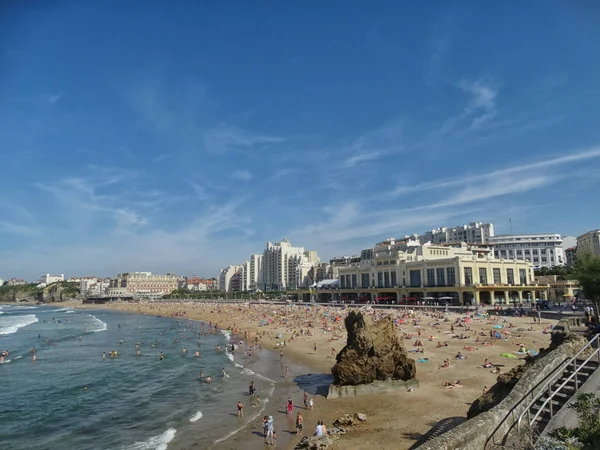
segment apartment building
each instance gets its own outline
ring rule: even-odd
[[[588,232],[582,235],[577,237],[577,254],[580,255],[586,253],[594,255],[600,256],[600,229],[596,229]]]
[[[501,235],[490,237],[487,242],[494,247],[494,257],[504,259],[521,259],[531,262],[535,268],[564,266],[566,263],[566,258],[563,246],[563,240],[560,234],[522,234],[518,235]]]
[[[489,238],[494,236],[494,227],[492,223],[474,222],[467,224],[450,228],[446,227],[441,227],[427,231],[421,235],[417,236],[405,236],[405,238],[415,238],[422,244],[428,243],[435,244],[439,244],[461,242],[485,244]]]
[[[287,238],[274,244],[270,242],[266,243],[266,248],[263,254],[262,265],[262,290],[275,291],[289,289],[294,289],[304,286],[308,279],[309,272],[313,266],[316,266],[319,262],[318,256],[316,251],[305,251],[303,247],[294,247]]]
[[[240,273],[242,269],[242,265],[231,265],[226,268],[220,270],[217,280],[218,280],[219,291],[224,292],[232,292],[234,287],[236,287],[238,292],[241,288],[239,276],[237,276],[232,286],[232,278],[236,275]]]

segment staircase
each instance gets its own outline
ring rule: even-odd
[[[562,370],[545,382],[518,417],[517,424],[517,433],[524,426],[528,426],[534,436],[539,436],[551,419],[578,391],[600,365],[600,358],[599,335],[595,335],[590,342],[562,367]]]

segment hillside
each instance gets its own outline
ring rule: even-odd
[[[51,284],[43,288],[39,288],[34,284],[29,284],[14,286],[0,286],[0,303],[5,302],[38,301],[43,302],[59,302],[64,300],[76,298],[79,294],[78,284],[64,281]]]

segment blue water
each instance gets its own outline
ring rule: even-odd
[[[0,450],[73,449],[157,449],[218,448],[219,444],[263,412],[261,407],[251,407],[247,394],[249,381],[254,380],[261,399],[266,400],[273,394],[275,383],[270,378],[259,375],[265,363],[256,356],[245,359],[243,346],[233,355],[215,350],[217,345],[226,346],[228,337],[222,333],[203,334],[202,323],[181,318],[162,318],[108,311],[72,310],[49,307],[24,307],[3,305],[0,310],[0,349],[10,351],[0,369]],[[235,406],[238,400],[244,401],[246,414],[243,420],[236,417]],[[199,381],[200,370],[213,378],[211,385]],[[117,350],[118,354],[114,359],[109,357],[110,350]],[[32,360],[31,347],[35,347],[36,361]],[[158,357],[162,351],[166,357],[163,361]],[[200,359],[193,355],[200,348]],[[229,376],[220,375],[223,367]],[[181,353],[183,348],[190,349],[188,354]],[[137,342],[142,356],[137,356]]]

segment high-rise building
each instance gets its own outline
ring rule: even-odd
[[[233,287],[237,287],[239,291],[241,288],[241,283],[239,275],[232,284],[232,279],[235,275],[240,273],[242,269],[242,265],[231,265],[226,268],[219,271],[218,281],[219,287],[219,291],[225,292],[229,292],[233,291]]]
[[[596,229],[598,230],[593,230],[586,233],[577,237],[577,254],[580,255],[586,253],[594,255],[600,255],[600,229]]]
[[[319,261],[316,251],[305,251],[303,247],[293,247],[288,239],[283,239],[282,241],[275,243],[268,242],[262,258],[262,280],[260,284],[264,290],[273,291],[298,288],[309,282],[309,273],[313,267],[317,265]]]
[[[502,235],[490,237],[487,242],[494,247],[494,257],[504,259],[514,259],[530,261],[533,264],[534,268],[563,266],[567,263],[563,247],[563,240],[560,234],[522,234],[520,235]]]
[[[440,227],[436,229],[429,230],[417,237],[421,244],[429,243],[434,244],[439,244],[460,242],[464,242],[478,244],[485,244],[489,238],[494,236],[494,227],[492,223],[470,222],[471,223],[450,228],[446,227]],[[416,236],[410,236],[411,239]],[[409,239],[409,236],[404,237]]]

